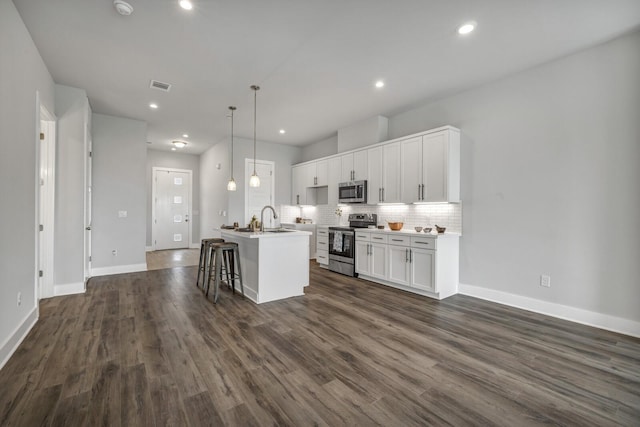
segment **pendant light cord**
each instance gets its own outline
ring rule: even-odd
[[[256,120],[257,114],[257,92],[260,88],[260,87],[256,85],[252,85],[250,88],[254,90],[254,169],[253,174],[256,175],[256,128],[257,118]]]

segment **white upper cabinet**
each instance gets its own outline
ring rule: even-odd
[[[315,186],[328,186],[328,160],[321,160],[317,162],[316,161]]]
[[[459,131],[452,129],[446,129],[402,141],[402,190],[401,201],[405,203],[436,202],[460,202],[460,144]]]
[[[383,203],[395,203],[401,201],[401,147],[399,142],[373,147],[368,150],[368,168],[367,172],[368,182],[368,204]]]
[[[341,181],[342,183],[341,171],[342,173],[342,161],[341,157],[332,157],[327,160],[328,165],[327,170],[328,168],[328,188],[327,190],[328,204],[333,205],[338,204],[339,197],[338,190],[338,186]]]
[[[367,150],[362,150],[340,156],[342,168],[341,171],[341,182],[360,180],[367,180]]]

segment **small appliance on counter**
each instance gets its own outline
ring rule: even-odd
[[[329,270],[357,278],[355,271],[355,230],[358,228],[369,228],[369,226],[376,226],[377,222],[377,214],[349,214],[349,226],[345,227],[333,226],[329,227]]]

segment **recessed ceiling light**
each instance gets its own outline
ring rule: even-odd
[[[475,28],[477,24],[474,22],[469,22],[462,25],[458,28],[458,33],[461,35],[465,35],[471,33]]]
[[[284,134],[287,132],[283,129],[280,129],[279,132],[280,134]]]
[[[150,102],[149,107],[153,109],[157,109],[158,107],[159,106],[155,103],[151,103]]]
[[[177,150],[176,147],[172,147],[171,150],[172,151],[176,151]]]
[[[185,133],[185,134],[182,135],[182,137],[187,138],[189,137],[189,135]]]
[[[380,88],[384,87],[385,83],[383,82],[385,81],[379,80],[377,82],[376,80],[375,86],[376,88]]]
[[[193,8],[193,4],[188,0],[181,0],[179,3],[182,8],[186,10],[190,10]]]

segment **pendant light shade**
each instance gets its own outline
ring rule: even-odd
[[[229,106],[231,122],[231,147],[230,151],[231,155],[230,162],[230,178],[227,185],[227,191],[236,191],[236,183],[233,176],[233,155],[234,143],[233,139],[234,133],[234,111],[236,110],[236,106]]]
[[[256,169],[256,122],[257,100],[257,91],[260,90],[260,87],[256,85],[252,85],[251,88],[254,92],[254,169],[249,181],[249,187],[260,187],[260,180],[257,174]]]

